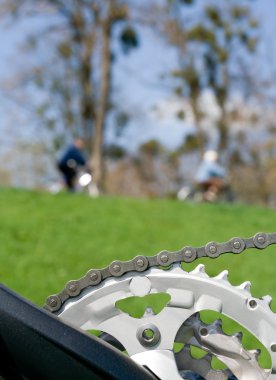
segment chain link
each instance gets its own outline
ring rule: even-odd
[[[193,247],[187,246],[178,251],[173,252],[163,251],[154,256],[137,256],[133,259],[129,261],[114,261],[108,266],[102,269],[90,269],[87,274],[78,280],[73,280],[68,282],[63,290],[59,293],[48,297],[44,306],[45,309],[53,313],[57,313],[67,301],[71,298],[79,296],[82,291],[89,287],[97,286],[109,278],[118,278],[129,272],[143,272],[153,267],[167,267],[177,263],[190,263],[201,257],[205,257],[216,258],[223,254],[227,253],[240,254],[245,250],[251,248],[263,249],[272,244],[276,244],[276,233],[267,234],[265,233],[258,233],[253,237],[245,239],[237,237],[233,238],[227,242],[221,243],[211,242],[202,247]]]

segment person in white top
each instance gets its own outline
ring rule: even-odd
[[[215,150],[210,150],[205,152],[203,159],[196,173],[195,180],[197,185],[203,193],[204,199],[209,201],[213,201],[217,196],[221,189],[223,188],[225,179],[227,174],[225,169],[218,162],[218,154]]]

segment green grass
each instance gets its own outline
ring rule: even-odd
[[[171,200],[142,200],[104,197],[97,199],[91,199],[82,195],[61,194],[57,195],[19,190],[0,189],[0,281],[36,304],[42,305],[47,295],[60,291],[68,280],[79,278],[91,268],[102,268],[115,259],[122,260],[130,259],[139,254],[152,255],[164,249],[175,250],[187,245],[199,246],[211,241],[223,242],[234,236],[249,237],[260,231],[271,232],[276,231],[276,214],[274,210],[238,205],[187,204]],[[271,247],[263,251],[250,250],[240,255],[224,255],[216,260],[202,259],[185,267],[188,271],[200,263],[205,263],[208,274],[215,275],[225,269],[229,269],[230,281],[235,285],[250,279],[253,285],[252,294],[258,297],[270,293],[276,300],[276,278],[275,274],[276,254],[276,247]],[[276,310],[276,305],[272,305],[272,309]]]
[[[259,231],[271,232],[276,230],[276,214],[274,210],[236,205],[212,205],[208,204],[196,205],[167,200],[142,200],[119,198],[106,198],[92,199],[79,195],[72,196],[65,194],[53,195],[36,192],[0,189],[0,281],[34,302],[41,305],[47,295],[60,290],[68,280],[78,278],[91,268],[101,268],[116,259],[121,260],[129,259],[139,254],[152,255],[164,249],[175,250],[185,245],[202,245],[212,240],[222,242],[234,236],[248,237]],[[270,247],[264,251],[250,250],[240,255],[227,254],[215,260],[203,259],[185,266],[190,270],[200,262],[205,264],[209,274],[214,275],[225,269],[229,269],[231,283],[237,284],[247,280],[252,280],[254,295],[259,296],[269,293],[276,299],[276,278],[275,274],[276,248]]]

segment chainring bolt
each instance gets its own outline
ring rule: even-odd
[[[272,352],[276,352],[276,344],[272,344],[271,346],[271,350]]]
[[[199,330],[201,331],[199,331],[201,336],[207,336],[208,334],[208,329],[204,327]]]
[[[147,325],[142,326],[138,329],[137,334],[138,341],[145,347],[152,347],[159,343],[161,336],[159,329],[155,325],[151,324],[147,324]]]
[[[153,341],[154,335],[154,331],[150,329],[145,329],[142,334],[142,336],[146,341],[151,342]]]
[[[249,299],[248,305],[249,303],[249,307],[252,309],[255,309],[257,306],[257,304],[256,300],[252,299],[250,301]]]

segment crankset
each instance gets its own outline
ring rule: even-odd
[[[228,280],[228,272],[224,271],[215,277],[209,277],[204,266],[200,265],[191,272],[185,272],[180,264],[194,261],[198,258],[205,257],[215,258],[225,253],[241,254],[247,248],[263,249],[276,242],[276,234],[257,233],[254,237],[246,239],[236,238],[221,244],[212,242],[203,247],[187,247],[175,252],[162,251],[155,256],[138,256],[127,262],[115,261],[104,269],[91,269],[82,279],[70,281],[61,293],[47,297],[45,309],[56,315],[61,319],[85,331],[96,330],[102,331],[101,338],[125,353],[134,361],[161,380],[188,379],[223,380],[233,379],[244,380],[257,380],[276,379],[276,317],[270,308],[271,296],[266,296],[260,299],[251,296],[250,281],[234,287]],[[222,314],[239,324],[255,337],[266,349],[271,359],[271,368],[263,368],[259,363],[259,349],[247,350],[243,345],[242,333],[238,332],[233,335],[226,334],[223,330],[220,318],[209,324],[202,321],[200,313],[207,310]],[[155,294],[166,294],[169,300],[159,313],[155,313],[148,307],[142,317],[136,318],[118,308],[118,302],[129,297],[143,297]],[[213,366],[214,357],[224,364],[224,369],[218,369]],[[192,352],[194,348],[202,350],[205,355],[196,358]]]

